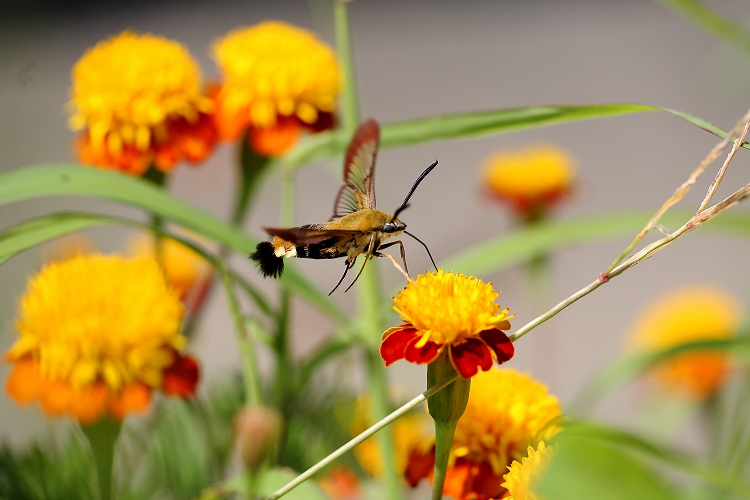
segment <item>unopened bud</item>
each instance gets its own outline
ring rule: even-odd
[[[263,463],[280,437],[282,426],[282,417],[279,412],[274,409],[262,406],[244,407],[235,417],[235,431],[241,458],[247,469],[253,471],[257,470]]]

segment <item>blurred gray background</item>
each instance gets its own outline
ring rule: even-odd
[[[681,109],[728,129],[750,106],[750,57],[724,44],[659,4],[646,1],[390,1],[358,0],[351,4],[350,17],[363,117],[373,116],[383,123],[437,114],[548,104],[643,103]],[[632,209],[656,209],[687,176],[718,139],[668,114],[644,113],[466,141],[440,142],[380,153],[375,184],[380,208],[388,212],[398,206],[417,174],[437,158],[441,165],[424,181],[403,218],[413,232],[428,244],[438,263],[462,249],[512,229],[510,213],[479,195],[478,165],[492,150],[544,141],[569,149],[578,159],[580,183],[575,197],[558,213],[559,219]],[[72,161],[64,104],[68,97],[70,68],[89,46],[125,29],[161,34],[187,45],[209,79],[217,74],[209,55],[210,42],[234,28],[274,18],[314,30],[333,45],[331,3],[294,1],[3,3],[0,19],[0,172],[40,163]],[[564,403],[571,401],[587,380],[622,351],[624,338],[637,312],[658,294],[690,283],[716,284],[748,301],[748,240],[713,236],[700,229],[590,295],[520,341],[510,365],[540,377]],[[178,167],[170,185],[175,195],[226,218],[235,182],[234,145],[223,145],[202,167]],[[212,295],[192,349],[202,359],[205,387],[238,367],[238,351],[222,292]],[[565,249],[553,254],[551,269],[554,290],[547,308],[595,279],[630,240],[625,238],[599,244]],[[300,172],[296,223],[327,221],[340,181],[340,164],[310,166]],[[13,317],[27,277],[43,264],[42,249],[32,249],[0,266],[0,351],[14,341]],[[92,199],[50,198],[0,206],[0,229],[37,215],[68,210],[102,212],[144,218],[139,212]],[[38,408],[17,408],[0,390],[0,439],[20,444],[50,431]],[[521,270],[483,276],[503,292],[499,302],[518,314],[513,326],[519,327],[535,316]],[[296,355],[304,355],[331,333],[331,324],[304,304],[294,305],[293,344]],[[279,178],[271,174],[244,228],[260,238],[262,226],[279,224]],[[636,383],[618,392],[596,410],[599,417],[626,424],[637,418],[642,388]],[[424,389],[425,368],[399,362],[389,371],[393,384],[409,397]],[[342,272],[341,262],[301,261],[298,265],[325,290],[333,287]],[[740,23],[750,19],[746,0],[709,0],[710,6]],[[737,156],[719,196],[748,182],[746,150]],[[126,231],[107,227],[90,233],[104,251],[120,251]],[[363,386],[360,357],[354,351],[340,368],[355,387]],[[422,248],[412,240],[406,242],[410,268],[421,271],[430,265]],[[242,255],[232,261],[250,279],[270,292],[276,284],[262,280]],[[400,285],[403,279],[387,261],[378,263],[386,291]],[[709,171],[681,207],[696,208],[716,170]],[[356,286],[347,295],[339,291],[332,297],[354,315]],[[9,368],[0,364],[3,385]]]

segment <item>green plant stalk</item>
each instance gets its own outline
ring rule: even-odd
[[[456,427],[467,406],[470,391],[471,379],[458,378],[446,348],[433,362],[428,364],[427,371],[427,386],[434,386],[439,380],[454,379],[445,389],[431,396],[428,400],[429,413],[434,422],[436,434],[434,475],[432,489],[432,500],[441,500],[443,491],[451,448]]]
[[[342,94],[341,107],[341,118],[342,126],[348,135],[353,132],[359,122],[359,118],[357,90],[351,47],[351,41],[348,14],[348,6],[349,0],[334,0],[334,17],[336,41],[337,48],[343,69],[344,83]]]
[[[97,482],[100,494],[100,500],[109,500],[112,496],[112,477],[115,447],[122,426],[122,422],[116,422],[106,417],[95,423],[81,426],[82,430],[88,441],[93,457],[97,473]]]
[[[333,452],[293,480],[265,499],[267,500],[276,500],[289,492],[328,466],[348,452],[372,436],[383,428],[409,412],[432,396],[445,388],[457,379],[459,375],[455,375],[454,377],[444,380],[428,389],[391,413],[385,418],[379,421],[357,436]]]
[[[235,329],[236,334],[242,357],[242,371],[245,399],[245,404],[249,406],[257,405],[261,403],[261,393],[260,380],[258,372],[254,347],[252,339],[248,338],[245,329],[242,315],[239,304],[233,289],[233,282],[222,261],[218,261],[220,264],[218,268],[223,283],[225,288]]]
[[[372,421],[379,421],[386,417],[391,410],[386,369],[379,355],[379,342],[382,331],[382,319],[380,314],[381,288],[375,262],[368,262],[359,279],[358,302],[362,320],[362,329],[361,333],[366,349],[366,362],[371,399],[370,412]],[[342,127],[348,135],[352,133],[359,122],[358,95],[352,54],[348,12],[348,0],[334,0],[334,19],[337,48],[342,65],[344,76],[344,83],[341,104],[341,113]],[[403,498],[395,465],[392,432],[389,430],[378,434],[376,439],[383,458],[386,497],[393,500]]]
[[[256,154],[249,145],[247,133],[245,133],[240,141],[239,161],[240,171],[240,181],[238,186],[232,214],[232,222],[236,225],[241,225],[246,217],[251,202],[263,176],[274,162],[272,159]]]

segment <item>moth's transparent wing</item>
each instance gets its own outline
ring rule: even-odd
[[[375,120],[369,119],[360,125],[354,135],[347,149],[344,166],[344,184],[339,191],[334,204],[332,220],[365,208],[374,209],[376,205],[374,189],[374,169],[379,141],[379,125]]]

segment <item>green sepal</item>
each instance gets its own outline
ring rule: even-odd
[[[470,379],[460,378],[428,399],[428,406],[429,412],[435,422],[447,423],[456,422],[463,414],[467,405],[471,383]],[[455,377],[457,373],[449,358],[448,349],[445,349],[435,360],[428,365],[427,376],[427,386],[431,387],[449,378]]]

